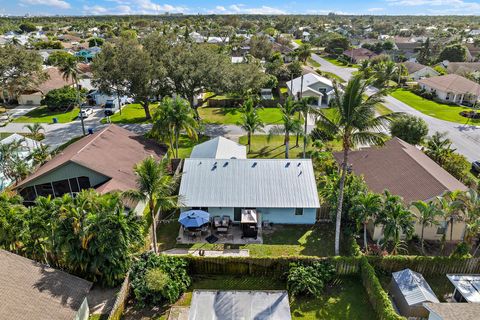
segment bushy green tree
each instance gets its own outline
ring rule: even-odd
[[[404,115],[396,119],[390,124],[390,129],[391,135],[399,138],[411,144],[416,145],[422,143],[425,138],[428,134],[428,126],[422,118],[411,115]]]
[[[451,62],[462,62],[466,61],[466,47],[460,44],[453,44],[455,45],[451,45],[444,47],[444,48],[440,53],[439,57],[439,61],[447,60]]]
[[[57,110],[62,110],[64,111],[72,109],[75,105],[77,101],[77,93],[75,88],[69,86],[65,86],[65,87],[49,91],[42,102],[44,104],[52,111]]]
[[[307,265],[299,263],[291,264],[287,277],[287,289],[292,296],[299,296],[308,295],[316,297],[320,297],[323,291],[324,287],[332,281],[336,271],[334,267],[331,264],[322,262],[315,262],[311,265]]]

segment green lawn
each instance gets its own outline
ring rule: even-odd
[[[203,107],[198,109],[200,117],[205,123],[218,124],[238,124],[241,120],[241,116],[242,114],[239,108],[213,108]],[[282,115],[280,109],[276,108],[262,108],[258,110],[259,116],[265,124],[276,124],[281,123]]]
[[[324,71],[320,70],[316,70],[320,75],[330,79],[332,80],[336,80],[336,81],[341,83],[345,82],[345,80],[339,76],[331,72]]]
[[[302,45],[303,43],[301,39],[294,39],[293,41],[299,45]]]
[[[14,133],[6,132],[0,132],[0,140],[4,139],[8,137]]]
[[[142,123],[147,122],[145,116],[145,111],[141,105],[136,103],[134,104],[130,104],[123,107],[122,106],[121,115],[120,112],[116,112],[114,115],[110,116],[110,121],[113,123],[122,123],[126,124],[137,123]],[[150,104],[149,108],[152,116],[154,112],[158,105],[156,104]],[[101,120],[102,123],[106,123],[107,119],[105,118]]]
[[[315,68],[317,68],[321,67],[321,64],[316,61],[310,57],[309,57],[307,61],[307,63],[311,66]]]
[[[383,115],[388,114],[393,112],[383,104],[380,103],[375,106],[376,110],[379,115]]]
[[[469,119],[462,116],[460,114],[461,111],[467,111],[473,109],[462,106],[449,105],[436,102],[431,100],[425,99],[409,91],[402,89],[398,89],[390,93],[393,97],[401,101],[415,109],[425,114],[439,119],[462,124],[468,123],[473,124],[480,124],[480,119]]]
[[[337,66],[343,67],[347,67],[347,65],[343,63],[342,62],[337,60],[337,59],[330,56],[325,55],[320,57],[324,59],[331,63]]]
[[[194,140],[190,139],[187,135],[181,135],[179,141],[179,158],[183,159],[189,157],[194,146],[196,145],[204,142],[210,140],[210,138],[206,136],[199,137],[198,140]]]
[[[316,319],[330,319],[337,320],[350,319],[354,320],[367,319],[375,319],[375,314],[368,300],[360,280],[356,278],[342,277],[335,280],[329,288],[326,288],[324,294],[319,298],[305,296],[297,298],[290,297],[290,306],[292,319],[301,319],[305,320]],[[218,290],[286,290],[285,282],[269,277],[238,276],[216,275],[204,275],[202,276],[195,276],[191,287],[175,305],[178,306],[189,306],[191,303],[192,293],[195,289]]]
[[[45,105],[41,107],[37,108],[20,117],[15,119],[14,122],[21,123],[53,123],[53,118],[57,118],[59,123],[67,123],[72,121],[77,118],[79,113],[79,109],[75,108],[69,111],[65,112],[61,112],[57,111],[53,112],[49,110]]]

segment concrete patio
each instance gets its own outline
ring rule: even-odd
[[[179,234],[176,240],[178,244],[186,244],[205,243],[209,242],[205,239],[211,235],[215,236],[219,239],[213,243],[218,244],[234,244],[238,245],[253,244],[263,244],[262,232],[261,228],[258,229],[258,233],[257,238],[242,238],[243,233],[240,225],[236,225],[234,224],[229,227],[227,232],[223,233],[218,232],[209,227],[206,232],[198,232],[194,237],[189,231],[185,231],[183,227],[180,227]]]

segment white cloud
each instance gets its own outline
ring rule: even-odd
[[[110,11],[106,8],[98,5],[90,6],[85,5],[83,8],[85,14],[98,15],[106,14],[106,13]]]
[[[467,10],[480,10],[480,3],[474,2],[470,2],[462,0],[386,0],[390,5],[399,6],[437,6],[435,7],[443,6],[456,10],[461,8]]]
[[[223,6],[216,6],[215,9],[220,12],[225,12],[226,10],[227,9]]]
[[[234,4],[227,7],[221,6],[216,6],[214,10],[207,10],[208,13],[213,14],[251,14],[272,15],[279,15],[286,14],[286,12],[277,8],[267,6],[255,7],[247,7],[242,4]]]
[[[371,12],[381,12],[385,10],[384,8],[379,8],[380,7],[376,8],[370,8],[366,11]]]
[[[155,3],[150,0],[136,0],[134,1],[133,1],[135,5],[139,7],[138,13],[153,14],[163,12],[167,12],[184,13],[188,11],[188,8],[181,6],[173,6],[169,4],[161,4]]]
[[[71,5],[67,2],[63,0],[21,0],[22,3],[33,5],[40,5],[56,7],[62,9],[67,9],[71,7]]]

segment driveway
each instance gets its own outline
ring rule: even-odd
[[[328,72],[333,73],[339,76],[346,81],[347,81],[352,77],[353,73],[354,72],[358,70],[355,68],[343,67],[335,65],[317,55],[312,53],[311,57],[314,61],[319,62],[321,66],[317,69]]]

